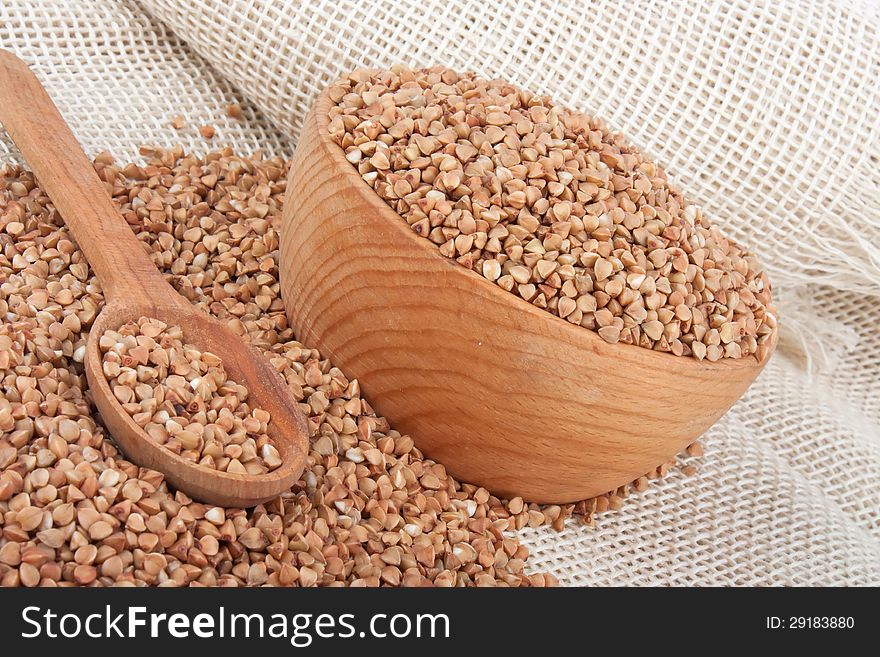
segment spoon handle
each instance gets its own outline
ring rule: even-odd
[[[0,121],[27,161],[43,189],[51,199],[98,278],[107,300],[117,299],[170,301],[178,296],[163,278],[114,204],[106,188],[52,101],[36,77],[24,62],[11,53],[0,49]]]

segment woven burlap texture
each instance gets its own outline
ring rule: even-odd
[[[565,584],[668,584],[673,585],[880,584],[880,145],[880,11],[877,4],[825,0],[803,5],[794,1],[534,2],[458,0],[294,2],[290,0],[151,0],[104,3],[93,0],[6,0],[0,7],[0,47],[13,49],[35,66],[86,148],[135,158],[138,143],[178,144],[205,152],[195,127],[205,122],[218,126],[219,143],[289,155],[311,100],[332,79],[358,66],[440,63],[508,80],[601,116],[665,166],[675,181],[731,234],[757,252],[771,273],[784,327],[780,349],[748,393],[706,436],[697,476],[674,475],[631,497],[620,512],[600,516],[594,529],[572,523],[563,533],[528,529],[522,536],[534,554],[531,567],[553,570]],[[246,121],[228,121],[221,108],[235,98],[245,103]],[[0,160],[17,157],[0,135]],[[188,128],[171,130],[170,118],[184,114]]]

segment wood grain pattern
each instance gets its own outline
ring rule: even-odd
[[[289,179],[281,245],[281,281],[288,317],[300,340],[319,347],[335,364],[360,381],[368,401],[399,430],[411,434],[418,447],[460,479],[485,486],[495,493],[544,502],[571,502],[609,491],[650,471],[695,440],[738,399],[764,366],[753,358],[710,363],[622,344],[610,345],[593,332],[571,324],[507,292],[439,254],[435,246],[417,235],[372,191],[329,138],[327,128],[330,99],[322,93],[306,120]]]
[[[23,62],[10,53],[0,50],[0,120],[26,159],[44,191],[49,195],[101,283],[106,303],[90,330],[85,365],[91,395],[106,427],[127,458],[140,465],[162,471],[171,485],[202,501],[225,506],[250,506],[270,499],[291,488],[303,470],[309,441],[304,417],[289,393],[284,382],[266,360],[228,327],[192,306],[166,282],[118,211],[94,169],[38,80]],[[98,339],[106,329],[117,329],[124,323],[142,316],[152,317],[182,327],[185,341],[219,355],[229,375],[250,390],[249,402],[267,410],[271,415],[268,433],[280,453],[284,464],[266,475],[251,475],[228,473],[199,466],[152,442],[117,402],[102,371]]]

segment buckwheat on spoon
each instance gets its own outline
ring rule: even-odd
[[[260,408],[249,408],[247,388],[230,379],[219,356],[182,342],[182,329],[143,316],[135,322],[128,322],[117,331],[108,330],[98,340],[103,357],[102,369],[117,400],[152,440],[179,455],[203,466],[231,473],[261,475],[277,468],[284,463],[267,434],[271,414]]]

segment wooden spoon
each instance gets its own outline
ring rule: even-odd
[[[328,134],[328,113],[333,103],[323,92],[305,122],[290,173],[281,242],[281,285],[289,319],[300,340],[318,347],[338,366],[357,379],[374,408],[459,479],[484,486],[495,493],[540,502],[572,502],[610,491],[655,469],[695,440],[741,396],[765,364],[752,357],[711,362],[657,352],[638,346],[606,343],[594,332],[572,324],[521,299],[439,254],[437,247],[419,236],[367,185]]]
[[[92,267],[102,287],[106,304],[90,329],[84,365],[92,397],[106,427],[127,458],[140,465],[162,471],[171,485],[202,501],[223,506],[251,506],[270,499],[291,488],[303,470],[308,444],[305,418],[287,390],[284,382],[267,361],[227,326],[194,307],[167,283],[118,211],[99,177],[42,86],[26,64],[10,53],[0,50],[0,120],[30,165]],[[249,402],[270,412],[269,434],[283,461],[282,465],[267,474],[253,475],[229,473],[200,466],[151,441],[116,400],[102,371],[102,358],[97,341],[104,332],[143,315],[182,327],[185,341],[218,355],[231,378],[250,389]]]

